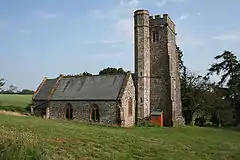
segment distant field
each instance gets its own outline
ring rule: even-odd
[[[27,106],[29,102],[31,102],[32,95],[22,95],[6,94],[0,94],[0,105],[3,106],[10,106],[25,107]]]
[[[42,159],[46,160],[51,159],[63,160],[74,159],[84,160],[97,159],[101,159],[126,160],[130,159],[159,160],[165,159],[168,160],[202,160],[206,159],[219,160],[240,160],[240,132],[228,130],[194,127],[172,128],[163,128],[153,127],[147,128],[139,127],[128,129],[99,126],[89,125],[76,122],[68,122],[60,120],[49,120],[33,117],[19,117],[0,115],[0,152],[1,150],[0,159],[20,159]]]

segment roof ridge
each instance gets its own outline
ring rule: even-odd
[[[115,74],[103,74],[89,75],[63,75],[63,79],[64,78],[77,77],[75,78],[80,77],[89,77],[96,76],[94,77],[99,76],[113,76],[120,75],[124,75],[127,73],[117,73]]]

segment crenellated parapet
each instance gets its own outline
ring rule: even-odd
[[[157,26],[162,27],[166,27],[168,26],[175,34],[175,24],[171,19],[168,14],[161,14],[163,15],[159,15],[149,16],[149,23],[150,27],[155,27]]]

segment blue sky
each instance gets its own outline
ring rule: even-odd
[[[133,14],[134,10],[143,8],[149,10],[152,15],[159,14],[168,13],[176,24],[177,30],[177,42],[183,51],[184,55],[185,64],[194,71],[204,73],[208,67],[210,63],[214,62],[213,57],[217,54],[221,53],[225,50],[230,50],[234,52],[239,56],[240,52],[240,23],[239,19],[240,13],[239,8],[240,4],[240,0],[231,0],[231,3],[225,0],[117,0],[43,0],[39,1],[27,0],[0,0],[0,54],[1,58],[0,69],[0,77],[7,79],[7,85],[13,84],[21,88],[25,88],[36,89],[44,76],[51,78],[57,77],[61,74],[74,74],[86,71],[93,73],[98,73],[102,68],[109,67],[122,67],[126,70],[134,71],[133,52]]]

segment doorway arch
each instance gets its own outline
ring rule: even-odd
[[[65,107],[65,118],[68,120],[72,120],[73,118],[73,108],[71,104],[69,103],[67,103]]]

